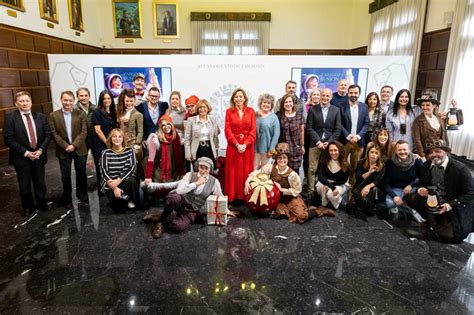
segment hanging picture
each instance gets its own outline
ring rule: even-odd
[[[83,16],[82,11],[82,5],[81,0],[68,0],[69,17],[70,25],[72,29],[84,32]]]
[[[0,0],[0,5],[1,5],[24,12],[25,10],[23,0]]]
[[[154,2],[153,6],[155,37],[162,38],[179,38],[179,17],[178,4],[169,2]]]
[[[57,0],[39,0],[40,16],[42,18],[49,21],[56,23],[58,23],[58,13]]]
[[[114,33],[116,38],[142,38],[141,13],[141,5],[140,0],[113,0]]]

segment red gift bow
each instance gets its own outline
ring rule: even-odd
[[[225,214],[218,212],[218,206],[219,196],[216,196],[215,209],[216,212],[209,212],[209,214],[214,215],[215,213],[215,220],[214,224],[218,225],[222,225],[222,219],[221,217]]]

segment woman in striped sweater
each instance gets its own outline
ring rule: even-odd
[[[136,157],[133,149],[129,147],[125,147],[125,139],[123,131],[119,129],[113,129],[108,136],[106,143],[108,149],[103,151],[100,161],[100,167],[102,176],[101,181],[101,190],[106,194],[110,201],[113,212],[122,212],[127,208],[135,208],[135,203],[139,202],[139,187],[136,179],[134,175],[137,163]]]

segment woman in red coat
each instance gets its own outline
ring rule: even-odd
[[[255,113],[252,107],[248,106],[248,99],[244,90],[239,88],[234,91],[230,100],[230,108],[227,109],[225,120],[225,136],[227,140],[224,194],[228,197],[228,201],[231,202],[244,199],[244,190],[245,182],[249,174],[253,171],[254,157],[254,145],[256,138],[256,118]]]

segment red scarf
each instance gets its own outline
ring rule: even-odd
[[[161,159],[160,164],[161,172],[160,181],[167,181],[171,180],[171,160],[170,147],[172,144],[172,133],[165,135],[166,142],[162,142],[161,145]]]

